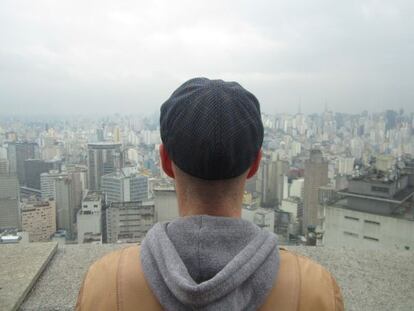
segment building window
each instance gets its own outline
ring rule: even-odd
[[[377,192],[385,193],[389,193],[389,188],[385,187],[372,186],[371,189],[372,191]]]
[[[344,216],[345,219],[356,221],[359,221],[359,218],[354,217],[350,216]]]
[[[369,224],[378,225],[379,227],[380,223],[379,222],[368,220],[364,220],[365,223]]]
[[[378,242],[380,240],[378,239],[373,237],[365,236],[362,238],[369,240]]]
[[[353,237],[357,238],[360,236],[357,234],[352,232],[344,231],[344,233],[343,231],[344,235]]]

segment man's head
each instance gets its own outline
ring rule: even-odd
[[[161,107],[160,123],[161,137],[163,144],[160,149],[161,160],[164,171],[172,178],[177,177],[177,183],[182,180],[193,185],[202,183],[205,194],[216,185],[220,185],[220,189],[229,188],[224,186],[237,183],[236,180],[249,178],[256,173],[260,161],[264,130],[262,123],[259,103],[255,96],[235,82],[225,82],[221,80],[211,80],[204,78],[194,78],[181,85]]]

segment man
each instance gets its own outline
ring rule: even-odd
[[[343,303],[339,288],[330,274],[319,265],[305,258],[278,248],[276,235],[240,218],[245,182],[257,172],[260,162],[263,131],[259,104],[255,96],[234,82],[197,78],[188,81],[178,88],[162,106],[160,119],[162,144],[160,150],[162,168],[167,175],[175,179],[180,218],[166,223],[158,223],[149,231],[141,247],[131,247],[109,254],[94,264],[88,271],[78,298],[77,310],[298,310],[343,310]]]

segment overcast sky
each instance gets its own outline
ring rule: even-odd
[[[237,81],[256,95],[261,103],[263,111],[270,113],[296,112],[300,103],[304,113],[321,112],[326,105],[334,111],[344,112],[377,111],[392,108],[414,112],[414,1],[389,0],[385,1],[344,0],[260,1],[191,0],[187,1],[155,0],[148,1],[126,0],[117,1],[89,0],[0,0],[0,114],[68,114],[153,113],[181,83],[195,76]]]

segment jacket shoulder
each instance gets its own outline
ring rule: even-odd
[[[261,311],[280,310],[296,310],[300,311],[304,310],[333,311],[344,311],[344,306],[340,290],[333,276],[322,266],[308,258],[282,248],[279,253],[280,255],[280,263],[278,275],[274,286],[261,309]]]
[[[344,308],[342,296],[338,285],[332,274],[319,264],[308,258],[300,255],[295,255],[298,261],[300,280],[301,284],[300,285],[301,290],[300,297],[300,306],[299,310],[309,310],[309,305],[313,306],[314,310],[324,310],[343,311]]]
[[[136,245],[112,252],[106,255],[91,265],[91,266],[86,274],[78,296],[76,307],[76,311],[97,310],[120,310],[124,311],[131,310],[161,310],[161,307],[149,288],[142,271],[140,259],[140,247]]]

